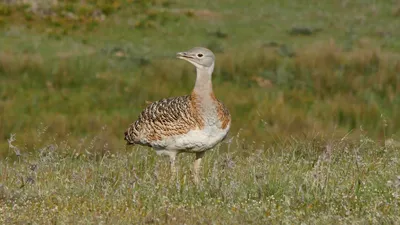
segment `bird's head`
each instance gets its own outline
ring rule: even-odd
[[[212,71],[214,67],[215,56],[211,50],[201,47],[196,47],[184,52],[178,52],[177,54],[177,58],[185,60],[191,63],[198,69],[203,69],[210,70]]]

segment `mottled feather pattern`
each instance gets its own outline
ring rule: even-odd
[[[224,129],[229,126],[230,126],[231,120],[231,116],[228,109],[225,106],[222,102],[218,101],[218,117],[221,122],[221,128]]]
[[[231,121],[231,116],[228,109],[227,108],[224,104],[215,97],[214,93],[211,93],[210,95],[211,99],[215,102],[217,106],[217,110],[218,118],[221,123],[221,128],[224,129],[228,126],[230,125]]]
[[[127,140],[128,144],[138,144],[151,146],[152,142],[163,139],[165,137],[184,134],[193,129],[200,128],[204,125],[201,117],[196,109],[196,107],[193,103],[191,95],[177,97],[164,99],[154,102],[147,106],[140,115],[137,121],[130,125],[130,126],[125,133],[125,140]]]

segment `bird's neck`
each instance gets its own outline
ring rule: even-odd
[[[212,85],[212,76],[213,66],[206,69],[201,69],[197,68],[197,76],[195,86],[191,96],[192,96],[192,100],[196,109],[202,116],[206,124],[215,124],[215,119],[217,111],[218,102],[213,92]]]
[[[197,68],[197,75],[194,90],[193,88],[193,93],[202,98],[204,98],[208,97],[213,94],[212,81],[212,69],[211,71],[207,69]]]
[[[211,68],[203,69],[197,68],[197,76],[195,86],[191,95],[194,105],[196,109],[202,116],[206,124],[215,124],[215,116],[218,102],[213,92],[212,83],[212,79],[213,65]]]

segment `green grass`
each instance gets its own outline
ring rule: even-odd
[[[176,180],[170,179],[168,158],[157,157],[155,153],[142,147],[135,147],[128,151],[121,150],[116,153],[106,151],[103,155],[94,149],[92,139],[82,143],[83,154],[68,144],[68,140],[44,145],[38,142],[37,151],[23,154],[15,161],[8,158],[0,162],[0,210],[1,214],[0,223],[5,224],[73,223],[78,224],[130,224],[134,223],[165,224],[238,224],[279,224],[283,223],[332,224],[396,224],[400,218],[400,188],[399,145],[393,144],[381,145],[366,137],[361,137],[358,141],[322,139],[317,137],[312,141],[305,141],[298,139],[271,146],[253,145],[245,147],[240,137],[234,137],[229,143],[225,143],[207,153],[201,171],[203,179],[198,187],[193,184],[191,174],[191,164],[194,160],[193,155],[187,154],[180,155],[178,161],[178,175]]]
[[[147,1],[89,1],[60,1],[55,5],[24,6],[0,3],[0,93],[0,223],[105,223],[109,224],[140,223],[179,224],[208,223],[227,224],[304,222],[311,224],[332,223],[383,224],[399,222],[399,199],[400,75],[400,19],[400,4],[390,1],[297,1],[257,0],[249,2],[234,0],[208,1],[159,0]],[[179,175],[176,181],[169,180],[168,163],[144,147],[124,149],[123,132],[136,118],[147,102],[190,93],[196,76],[192,66],[175,58],[175,53],[196,46],[206,46],[216,53],[217,61],[213,78],[216,95],[230,110],[233,120],[229,141],[207,154],[202,172],[204,179],[199,188],[192,184],[190,171],[193,155],[179,156]],[[10,148],[7,140],[14,133],[18,139],[12,143],[19,149]]]
[[[283,1],[253,1],[250,6],[239,1],[222,1],[214,2],[158,1],[144,2],[116,1],[107,5],[104,1],[88,1],[84,4],[78,1],[68,4],[61,2],[51,8],[54,14],[46,15],[40,10],[36,13],[29,12],[26,7],[7,5],[9,13],[1,15],[4,35],[0,37],[2,48],[0,54],[0,120],[1,125],[0,136],[4,141],[0,146],[0,153],[4,155],[7,147],[5,140],[12,133],[18,133],[28,152],[32,147],[35,129],[43,125],[59,138],[69,134],[73,143],[84,137],[91,138],[97,131],[106,125],[108,142],[113,150],[121,144],[123,131],[139,114],[146,102],[189,93],[194,83],[194,73],[191,65],[174,58],[175,53],[198,45],[209,47],[217,53],[217,62],[214,78],[214,85],[217,97],[225,103],[233,115],[232,133],[239,132],[253,141],[269,143],[292,136],[303,136],[309,132],[334,133],[340,137],[351,131],[357,137],[360,127],[372,137],[382,139],[399,137],[400,65],[399,42],[395,37],[400,35],[396,11],[398,6],[389,2],[376,3],[372,1],[348,2],[308,1],[314,3]],[[79,18],[73,19],[65,14],[71,13]],[[31,15],[27,19],[20,14]]]

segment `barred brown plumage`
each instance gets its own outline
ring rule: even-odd
[[[182,152],[189,152],[196,153],[196,159],[194,165],[194,173],[195,183],[199,182],[198,174],[201,160],[205,152],[213,147],[225,138],[230,128],[231,118],[229,111],[214,95],[211,81],[215,57],[211,51],[205,48],[197,47],[185,52],[181,52],[177,54],[178,58],[183,59],[193,64],[196,68],[197,73],[195,86],[191,94],[183,96],[163,99],[150,104],[144,109],[135,122],[131,124],[125,132],[125,139],[128,144],[138,144],[154,148],[158,154],[164,154],[170,156],[171,170],[175,176],[175,161],[176,155]]]
[[[184,134],[195,128],[201,128],[205,125],[198,113],[197,113],[192,100],[191,95],[177,97],[164,99],[152,103],[143,110],[136,122],[132,123],[125,133],[125,139],[130,144],[139,144],[149,146],[153,142],[169,136]],[[162,148],[167,146],[158,146]]]

